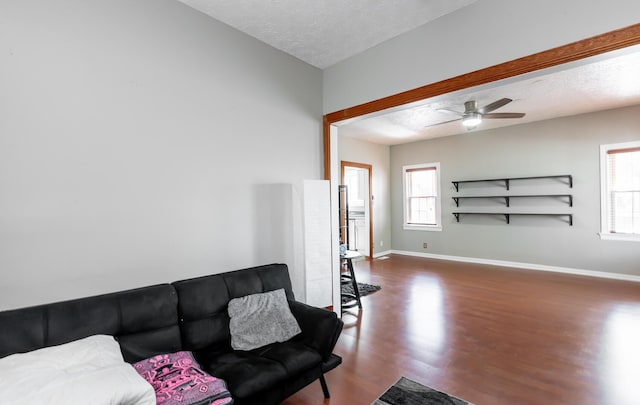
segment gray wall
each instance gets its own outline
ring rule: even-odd
[[[600,178],[599,145],[604,144],[640,140],[640,106],[633,107],[465,134],[391,147],[392,243],[395,250],[524,263],[636,275],[640,275],[640,248],[637,242],[600,240]],[[402,229],[402,165],[435,162],[441,162],[443,232],[406,231]],[[458,224],[451,213],[457,210],[498,212],[505,209],[503,202],[488,200],[464,200],[457,209],[451,196],[501,194],[506,192],[504,188],[493,184],[464,184],[457,193],[452,185],[451,180],[569,174],[574,175],[574,185],[572,189],[557,181],[549,180],[513,183],[509,194],[545,194],[549,193],[574,194],[574,204],[572,208],[560,199],[511,200],[510,210],[526,212],[566,212],[574,214],[574,224],[570,227],[563,219],[542,217],[512,217],[509,226],[501,216],[463,216]],[[423,250],[423,242],[428,242],[428,248]]]
[[[372,206],[373,230],[373,254],[388,251],[391,247],[391,218],[390,179],[389,175],[390,171],[390,147],[385,145],[381,145],[350,138],[343,136],[339,136],[338,149],[340,161],[347,161],[372,165],[372,194],[374,200]]]
[[[139,286],[288,259],[290,249],[271,242],[282,234],[283,222],[263,218],[269,206],[283,199],[263,199],[270,184],[301,184],[302,179],[318,179],[322,177],[321,112],[322,72],[173,0],[3,0],[0,4],[0,309],[16,307]]]
[[[640,2],[633,0],[588,1],[580,0],[549,0],[527,1],[499,0],[479,0],[471,5],[386,42],[324,70],[324,112],[329,113],[411,89],[521,57],[637,23],[640,12]]]

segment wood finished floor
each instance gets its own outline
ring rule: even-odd
[[[345,327],[334,351],[343,357],[343,364],[326,375],[332,397],[327,400],[323,398],[319,382],[315,382],[283,403],[287,405],[350,404],[370,404],[402,375],[479,405],[549,404],[594,405],[640,405],[640,283],[612,280],[392,255],[386,260],[359,261],[354,264],[358,281],[382,285],[382,290],[363,299],[363,310],[351,309],[343,317]]]

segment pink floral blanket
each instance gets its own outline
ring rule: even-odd
[[[191,352],[182,351],[180,352],[160,355],[135,363],[134,367],[142,377],[152,385],[156,394],[156,401],[158,405],[227,405],[234,403],[224,381],[208,374],[201,370]]]

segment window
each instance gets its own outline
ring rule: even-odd
[[[430,163],[426,164],[403,166],[404,213],[404,229],[442,231],[441,220],[440,185],[440,172],[439,163]]]
[[[640,142],[630,142],[628,143],[601,145],[601,231],[600,235],[602,239],[633,240],[640,241]]]

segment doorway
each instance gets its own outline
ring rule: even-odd
[[[348,219],[347,230],[349,234],[347,249],[360,252],[362,255],[370,258],[373,254],[372,203],[373,199],[372,194],[372,165],[345,161],[341,161],[341,184],[347,186],[348,194],[347,192]]]

